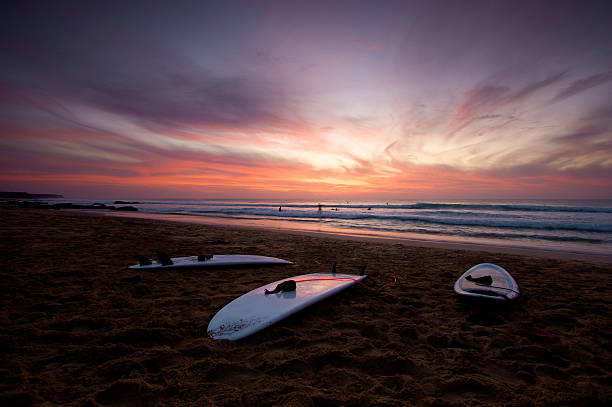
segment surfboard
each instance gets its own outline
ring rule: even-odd
[[[459,295],[505,301],[513,300],[519,297],[520,293],[518,285],[512,276],[504,269],[497,265],[489,263],[483,263],[472,267],[461,276],[456,282],[454,286],[454,291]]]
[[[254,255],[213,255],[210,259],[198,261],[198,256],[176,257],[171,259],[174,264],[168,265],[161,265],[158,261],[154,261],[149,265],[141,265],[139,264],[130,266],[127,268],[134,270],[174,269],[179,268],[213,267],[230,266],[266,265],[294,264],[289,261],[273,257]]]
[[[212,319],[209,324],[207,330],[209,337],[214,339],[239,340],[255,333],[303,309],[335,294],[363,280],[367,276],[360,276],[344,274],[305,274],[277,281],[255,289],[234,300],[221,309]],[[288,280],[296,281],[296,290],[265,295],[265,290],[273,291],[277,285]]]

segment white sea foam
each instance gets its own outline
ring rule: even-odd
[[[340,231],[398,237],[407,236],[416,238],[516,245],[531,247],[543,247],[556,250],[593,252],[612,255],[612,201],[474,201],[454,202],[446,201],[424,202],[321,202],[321,211],[318,202],[246,201],[143,201],[134,205],[142,212],[186,215],[209,219],[225,219],[232,223],[325,231]]]

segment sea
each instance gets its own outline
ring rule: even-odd
[[[454,243],[462,243],[612,256],[612,200],[480,200],[458,201],[445,200],[401,201],[325,201],[241,200],[140,200],[129,204],[137,208],[139,212],[113,213],[122,216],[155,218],[200,223],[206,223],[339,234],[343,235]],[[93,201],[66,200],[75,203],[93,203]],[[111,205],[115,201],[95,201]]]

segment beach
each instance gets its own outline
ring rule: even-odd
[[[364,239],[273,230],[106,216],[75,211],[24,209],[0,205],[1,291],[0,341],[2,348],[0,375],[0,406],[381,406],[604,406],[612,402],[612,264],[595,257],[548,253],[544,257],[528,250],[501,250],[388,240]],[[205,332],[210,319],[230,301],[259,286],[296,275],[329,272],[336,261],[338,272],[357,274],[365,264],[368,288],[357,285],[239,342],[213,341]],[[173,257],[203,254],[257,254],[291,260],[295,265],[175,271],[136,272],[127,270],[139,254],[152,257],[159,248]],[[498,264],[512,274],[524,294],[516,303],[496,305],[461,300],[453,291],[454,281],[470,267],[483,262]]]

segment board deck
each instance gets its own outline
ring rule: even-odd
[[[185,268],[208,267],[235,266],[260,265],[269,265],[294,264],[289,261],[273,257],[254,255],[214,255],[211,259],[199,261],[197,256],[179,257],[172,258],[173,265],[162,265],[157,261],[152,261],[152,265],[146,265],[142,266],[138,264],[127,267],[133,270],[144,270],[167,269]]]
[[[363,280],[367,276],[360,276],[344,274],[305,274],[277,281],[255,289],[234,300],[221,309],[211,320],[207,329],[209,337],[216,339],[238,340],[253,334],[305,308],[339,292]],[[274,290],[277,285],[288,280],[295,280],[297,290],[266,295],[265,290]]]
[[[470,297],[485,298],[503,301],[513,300],[519,297],[520,293],[518,285],[512,276],[504,269],[497,265],[489,263],[482,263],[471,268],[462,275],[456,282],[454,286],[454,290],[457,294]],[[480,284],[467,279],[468,275],[475,279],[483,277],[490,276],[492,280],[491,284]]]

